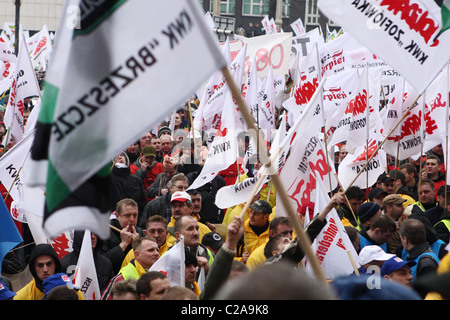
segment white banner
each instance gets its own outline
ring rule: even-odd
[[[369,0],[361,1],[339,0],[319,0],[318,7],[328,18],[338,24],[404,76],[419,93],[423,93],[426,88],[432,81],[450,57],[450,32],[447,30],[441,33],[442,26],[441,15],[441,8],[436,1],[428,1],[410,0],[406,1],[390,0]]]
[[[101,296],[94,260],[92,249],[92,245],[91,234],[90,230],[85,230],[82,245],[80,251],[73,282],[75,287],[81,291],[83,295],[85,300],[99,300]]]
[[[235,35],[235,41],[231,41],[230,44],[231,55],[233,56],[233,52],[238,52],[247,43],[247,52],[246,59],[247,63],[245,69],[245,73],[250,69],[253,56],[256,56],[257,70],[257,76],[261,78],[268,75],[269,70],[269,66],[272,66],[274,76],[283,76],[288,73],[290,62],[290,58],[292,42],[292,33],[282,33],[270,34],[249,38],[238,36]]]
[[[375,184],[379,176],[384,173],[387,165],[386,162],[386,154],[383,149],[379,149],[376,155],[371,160],[365,168],[364,167],[367,161],[373,154],[377,147],[377,141],[371,138],[368,142],[368,150],[365,144],[360,146],[361,147],[356,148],[353,154],[349,153],[342,161],[339,165],[338,177],[343,189],[346,190],[350,185],[356,176],[359,174],[358,178],[351,184],[362,188],[360,189],[365,189]],[[360,173],[363,170],[364,168],[364,172]]]

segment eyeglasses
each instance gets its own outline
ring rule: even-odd
[[[184,185],[177,185],[179,186],[175,185],[173,186],[176,188],[182,190],[186,190],[188,187]]]

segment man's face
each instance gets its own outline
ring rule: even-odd
[[[145,162],[149,165],[153,164],[153,163],[155,159],[155,157],[153,156],[143,156],[142,154],[141,159],[142,160],[140,161]]]
[[[399,269],[394,271],[390,274],[388,279],[392,281],[395,281],[408,287],[412,287],[412,282],[413,278],[410,267],[406,264],[405,266]]]
[[[156,152],[159,152],[161,149],[161,142],[159,138],[156,137],[151,139],[151,143],[150,144],[154,147],[155,147]]]
[[[430,204],[434,202],[435,200],[435,193],[432,187],[428,184],[421,184],[420,188],[419,189],[419,201],[426,204]]]
[[[199,232],[199,227],[198,222],[194,219],[184,219],[183,226],[183,227],[180,233],[183,235],[184,239],[185,245],[193,247],[198,246],[199,242],[200,235]]]
[[[289,225],[283,224],[279,224],[276,229],[276,233],[273,235],[283,234],[283,235],[291,240],[292,240],[293,227]]]
[[[187,284],[191,284],[195,281],[196,275],[196,266],[194,265],[190,265],[185,267],[185,283]]]
[[[156,241],[158,245],[158,247],[161,247],[165,243],[168,233],[167,227],[165,223],[156,221],[155,221],[153,222],[152,222],[147,225],[147,229],[145,230],[146,236],[148,236],[153,237]]]
[[[376,228],[373,236],[373,240],[378,243],[384,243],[390,241],[393,235],[393,232],[389,231],[385,232],[380,231],[380,229],[378,228]]]
[[[268,214],[265,214],[261,212],[257,212],[252,209],[250,209],[250,225],[260,227],[262,227],[267,223],[269,216]]]
[[[363,200],[357,199],[348,199],[348,202],[353,212],[356,214],[360,206],[363,202]]]
[[[123,205],[117,217],[120,224],[122,228],[124,228],[131,225],[132,226],[136,226],[137,222],[138,214],[138,208],[137,206],[127,205]]]
[[[191,195],[191,199],[193,206],[193,210],[192,212],[196,214],[199,214],[201,210],[202,204],[202,199],[200,194],[196,194],[198,195]]]
[[[178,201],[174,201],[170,203],[172,212],[172,215],[175,220],[182,216],[186,216],[191,214],[192,212],[192,207],[188,207],[188,206],[184,200],[184,202]]]
[[[170,190],[172,194],[178,191],[185,191],[188,187],[188,181],[186,180],[178,180],[177,182],[176,180],[170,188]]]
[[[140,247],[137,251],[135,251],[136,260],[146,269],[150,268],[159,258],[160,257],[159,250],[158,246],[156,242],[151,240],[143,240]]]
[[[165,292],[169,289],[170,285],[170,281],[168,278],[162,279],[156,278],[158,279],[155,279],[150,282],[151,290],[150,294],[147,298],[147,300],[161,300],[161,299]]]
[[[404,207],[403,204],[393,204],[387,206],[387,211],[394,221],[396,221],[402,216],[404,211]]]
[[[54,259],[49,255],[41,255],[43,256],[39,256],[35,259],[34,264],[35,269],[37,278],[43,281],[47,278],[55,273],[56,265]]]
[[[161,136],[161,151],[166,154],[170,153],[172,150],[172,142],[169,136]]]
[[[435,175],[438,173],[439,169],[438,161],[435,159],[427,159],[426,162],[426,171],[428,175]]]
[[[385,182],[381,182],[380,185],[380,187],[381,189],[389,194],[393,194],[394,192],[394,181],[393,179]]]
[[[148,132],[149,133],[145,133],[140,139],[140,144],[141,148],[142,148],[150,143],[151,134]]]
[[[400,169],[400,170],[405,176],[405,181],[408,186],[411,183],[415,182],[414,179],[414,173],[408,173],[406,169],[402,168],[404,169]]]

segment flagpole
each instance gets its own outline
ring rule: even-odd
[[[346,190],[348,190],[349,187],[353,185],[353,184],[357,179],[361,173],[365,170],[368,165],[368,164],[377,153],[381,147],[392,133],[408,114],[409,112],[414,106],[418,100],[422,95],[423,94],[419,94],[417,98],[405,112],[399,120],[379,145],[378,145],[376,149],[373,153],[360,171],[349,185]]]
[[[272,171],[271,177],[277,191],[277,196],[278,194],[289,216],[294,229],[297,233],[300,247],[310,262],[315,274],[322,282],[327,284],[326,278],[314,253],[311,248],[311,241],[307,236],[290,202],[285,189],[278,175]],[[241,113],[245,120],[249,129],[252,129],[256,131],[251,116],[245,103],[242,98],[240,91],[237,87],[227,67],[221,68],[221,70],[237,103]],[[267,147],[261,144],[262,151],[267,155]]]

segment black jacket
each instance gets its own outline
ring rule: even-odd
[[[102,255],[98,252],[100,247],[102,246],[102,241],[98,237],[96,246],[93,251],[94,262],[98,280],[99,286],[101,292],[105,289],[109,282],[111,278],[115,275],[113,271],[112,265],[109,259]],[[74,275],[76,266],[78,262],[80,252],[84,236],[85,231],[74,231],[73,251],[64,256],[61,260],[62,271],[70,276],[72,280]]]
[[[125,198],[130,198],[134,200],[138,203],[139,214],[142,213],[147,201],[145,194],[144,185],[141,179],[136,176],[131,174],[129,167],[120,168],[116,166],[114,166],[111,172],[112,196],[111,211],[115,211],[117,202]]]
[[[112,229],[111,230],[110,236],[107,240],[103,241],[99,247],[98,252],[108,258],[112,264],[114,274],[117,274],[120,270],[122,263],[124,259],[128,253],[132,248],[131,244],[123,251],[119,245],[121,244],[120,232]],[[118,220],[116,219],[110,220],[110,224],[120,230],[122,229]],[[146,236],[140,227],[136,226],[136,231],[140,237]]]

